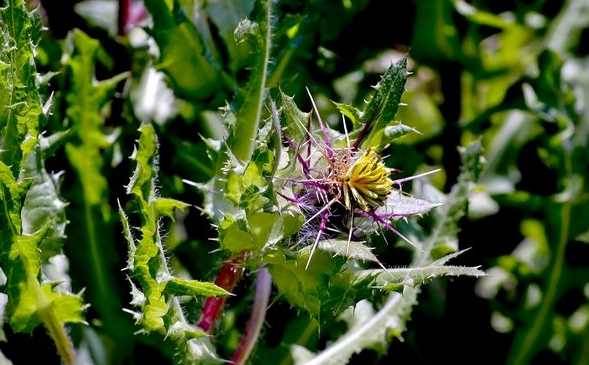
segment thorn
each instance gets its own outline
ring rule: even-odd
[[[392,231],[409,244],[417,250],[420,251],[422,250],[413,242],[408,238],[405,236],[391,225],[390,224],[388,228]]]
[[[303,226],[307,224],[318,216],[332,205],[336,200],[335,198],[330,201],[322,208],[315,214],[304,223]]]
[[[442,169],[436,169],[420,174],[411,176],[404,178],[393,180],[393,184],[399,184],[404,182],[409,181],[423,177],[429,175],[439,172]]]
[[[346,248],[346,256],[349,257],[349,252],[353,230],[353,219],[354,215],[352,214],[351,213],[350,221],[350,225],[348,237]]]
[[[351,148],[349,136],[346,124],[345,119],[343,114],[341,114],[342,118],[342,122],[344,130],[347,146],[349,148]]]
[[[313,245],[307,262],[305,267],[305,271],[307,270],[310,264],[311,260],[318,245],[318,243],[322,233],[322,231],[320,230]]]

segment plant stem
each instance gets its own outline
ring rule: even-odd
[[[270,58],[272,35],[272,0],[268,0],[261,2],[265,7],[264,33],[262,43],[258,51],[261,56],[258,64],[251,77],[250,85],[244,102],[237,114],[237,121],[234,129],[234,133],[229,143],[230,150],[238,160],[245,163],[249,162],[256,146],[256,138],[262,114],[262,107],[265,102],[268,73],[268,67],[270,63]]]
[[[75,354],[73,345],[64,327],[58,323],[52,308],[50,306],[38,312],[48,333],[54,342],[58,353],[61,358],[64,365],[73,365],[75,362]]]
[[[52,304],[48,299],[37,281],[30,283],[35,289],[37,300],[42,308],[37,311],[40,319],[54,343],[58,353],[64,365],[73,365],[75,362],[75,356],[74,347],[68,335],[64,326],[57,318],[53,309]]]
[[[119,0],[118,13],[118,34],[122,36],[126,35],[129,26],[131,13],[132,0]]]
[[[242,253],[225,261],[219,270],[215,283],[215,284],[228,291],[232,291],[243,274],[243,264],[245,257],[245,253]],[[202,315],[198,322],[198,326],[206,332],[211,332],[216,321],[222,312],[226,298],[216,297],[210,297],[205,300],[202,311]]]
[[[265,317],[269,299],[271,293],[272,281],[271,276],[267,268],[261,268],[258,272],[256,282],[256,292],[250,317],[246,326],[245,332],[231,360],[234,365],[241,365],[245,364],[250,355],[259,336]]]
[[[563,268],[565,256],[565,250],[568,239],[571,209],[572,202],[569,200],[563,204],[561,210],[559,239],[554,259],[550,269],[545,292],[544,297],[539,309],[535,315],[532,323],[519,341],[517,341],[508,359],[508,364],[517,365],[529,363],[540,336],[556,300],[556,296],[558,291],[558,286]]]
[[[585,328],[584,334],[578,354],[576,359],[575,364],[578,365],[588,364],[589,362],[589,326]]]

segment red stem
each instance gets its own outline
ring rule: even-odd
[[[119,0],[118,15],[118,34],[122,36],[126,34],[128,30],[130,21],[131,9],[132,4],[132,0]]]
[[[242,275],[244,270],[243,264],[245,257],[245,253],[242,253],[224,262],[218,272],[215,284],[224,289],[231,292],[235,287]],[[209,297],[204,302],[201,316],[198,322],[198,326],[206,332],[211,332],[216,321],[222,312],[226,298],[214,297]]]
[[[130,0],[119,0],[118,17],[118,34],[122,36],[126,35],[132,28],[138,25],[146,19],[148,15],[147,11],[144,6],[143,2]]]

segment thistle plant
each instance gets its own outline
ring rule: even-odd
[[[373,131],[378,125],[370,126],[375,121],[369,121],[359,129],[350,132],[358,137],[352,141],[346,127],[346,121],[342,119],[343,135],[327,128],[322,120],[313,102],[318,124],[317,133],[312,133],[311,115],[298,111],[290,98],[282,94],[282,101],[286,105],[285,109],[296,110],[288,116],[298,129],[297,134],[303,136],[303,140],[295,141],[285,132],[283,137],[292,153],[292,158],[298,166],[279,177],[285,181],[280,188],[279,195],[298,209],[306,219],[303,226],[308,226],[299,237],[302,243],[309,235],[314,237],[307,267],[321,239],[339,238],[345,228],[347,232],[346,252],[348,255],[352,239],[359,239],[362,234],[368,234],[378,229],[385,229],[393,232],[410,244],[416,246],[395,228],[391,221],[415,215],[425,213],[437,205],[405,195],[402,191],[402,183],[427,175],[435,171],[414,176],[391,180],[391,169],[386,167],[379,152],[384,146],[379,143],[370,142],[364,143],[367,133],[374,135]],[[374,104],[379,102],[379,89],[389,87],[390,79],[401,80],[394,88],[403,89],[406,60],[403,60],[388,70],[380,84],[376,87],[377,93],[367,106],[367,110],[374,108]],[[385,97],[392,99],[385,102],[399,105],[401,93]],[[356,230],[355,221],[361,228]],[[387,109],[387,113],[395,114]]]
[[[129,257],[127,267],[130,277],[132,299],[131,304],[138,308],[138,312],[130,310],[137,323],[143,328],[140,332],[151,333],[158,333],[171,341],[174,346],[176,359],[181,363],[192,363],[217,359],[215,353],[203,331],[187,323],[177,296],[226,296],[227,292],[213,284],[174,276],[168,266],[160,231],[161,217],[172,218],[175,210],[187,208],[187,204],[174,199],[159,197],[156,192],[157,180],[157,153],[158,143],[155,131],[151,125],[145,124],[140,129],[139,145],[133,158],[138,163],[126,191],[135,198],[140,217],[139,238],[135,239],[126,214],[120,205],[119,210],[124,229],[124,233],[129,245]]]
[[[206,185],[187,181],[205,194],[204,209],[218,230],[220,246],[247,268],[264,272],[268,269],[278,290],[291,304],[304,308],[318,323],[327,323],[343,315],[345,308],[357,306],[369,309],[371,320],[364,326],[354,326],[334,344],[334,348],[316,356],[297,346],[292,352],[297,363],[332,364],[346,363],[352,353],[384,340],[387,333],[401,335],[422,283],[436,276],[453,275],[483,276],[478,268],[445,265],[460,253],[450,246],[441,251],[450,255],[432,258],[433,250],[447,243],[445,233],[455,237],[456,229],[450,229],[463,213],[468,192],[480,171],[480,145],[476,144],[466,149],[464,173],[445,214],[431,236],[422,235],[412,239],[396,225],[426,213],[442,204],[411,196],[405,191],[407,182],[426,178],[438,170],[432,170],[411,176],[401,176],[398,171],[386,166],[383,151],[397,138],[415,130],[394,120],[407,78],[406,59],[402,59],[387,70],[363,110],[344,104],[334,104],[342,114],[342,123],[334,128],[324,123],[309,91],[312,112],[302,112],[290,97],[279,91],[272,93],[265,91],[245,100],[235,114],[230,107],[225,113],[226,126],[229,131],[227,141],[209,141],[220,167],[215,177]],[[375,242],[374,237],[387,237],[391,233],[415,251],[414,267],[399,269],[386,268],[372,252],[369,242]],[[206,300],[200,322],[211,333],[223,303]],[[369,300],[373,299],[375,287],[391,293],[386,305],[375,315]],[[259,74],[253,74],[251,85],[263,88],[266,71],[263,67]],[[237,138],[249,134],[232,132],[244,129],[245,124],[257,132],[254,138]],[[264,317],[259,315],[259,304],[254,303],[250,321],[263,321]],[[377,269],[359,270],[363,261],[377,264]],[[252,335],[247,331],[242,342],[255,342],[259,332]],[[394,292],[401,286],[403,294]],[[249,113],[257,109],[264,113]]]
[[[159,0],[120,1],[118,38],[103,43],[79,30],[71,31],[65,40],[48,44],[38,53],[41,28],[38,17],[20,0],[10,0],[0,11],[0,29],[3,46],[0,52],[0,280],[7,301],[6,316],[13,332],[30,332],[42,324],[52,339],[64,364],[122,362],[146,345],[179,364],[245,363],[271,352],[276,363],[343,365],[364,349],[382,348],[394,338],[402,338],[424,285],[441,276],[484,276],[479,266],[459,266],[448,263],[465,252],[458,244],[459,225],[484,164],[481,145],[477,140],[460,149],[462,167],[448,195],[437,190],[438,159],[409,171],[396,166],[394,155],[400,139],[419,134],[410,118],[401,122],[400,108],[418,108],[402,99],[409,76],[407,55],[389,63],[362,105],[330,101],[312,76],[292,83],[301,49],[312,48],[309,35],[321,32],[321,20],[290,13],[292,4],[266,0],[188,2]],[[152,124],[149,113],[140,114],[133,93],[137,71],[156,75],[177,110]],[[299,340],[287,333],[280,348],[271,350],[265,340],[270,302],[293,309],[284,326],[303,327]],[[66,164],[71,206],[60,196],[60,173],[50,173],[46,166]],[[36,70],[35,55],[49,68],[57,65],[63,69],[53,86],[40,83],[49,79]],[[72,276],[81,267],[89,273],[70,282],[62,242],[74,262]],[[125,50],[125,62],[107,56],[105,49]],[[358,11],[358,5],[345,2],[336,8],[347,13]],[[132,27],[149,13],[148,32]],[[115,268],[110,258],[120,251],[126,262]],[[193,238],[187,232],[203,221],[208,225]],[[71,286],[87,289],[86,308],[81,294],[73,294]],[[193,169],[176,171],[178,155]],[[127,185],[110,183],[121,175],[132,175]],[[182,249],[203,257],[183,262]],[[390,258],[405,258],[406,267],[392,267]],[[118,280],[125,283],[128,297],[119,296]],[[123,234],[114,235],[117,211]],[[56,89],[54,113],[48,90]],[[203,238],[209,227],[213,235],[207,243]],[[60,131],[51,136],[41,131],[54,128]],[[321,336],[321,342],[306,341],[313,336]],[[70,338],[68,325],[77,324]],[[132,5],[141,9],[131,17]],[[250,317],[242,326],[243,312]]]
[[[43,105],[34,57],[41,30],[41,26],[35,13],[28,10],[23,0],[10,0],[0,11],[0,27],[2,46],[0,53],[0,82],[2,86],[0,117],[0,199],[3,207],[0,214],[1,265],[6,277],[3,281],[8,295],[7,314],[11,328],[16,332],[30,332],[39,325],[43,325],[52,339],[64,364],[74,364],[74,348],[65,326],[69,323],[84,323],[82,295],[71,294],[67,275],[56,282],[46,272],[61,256],[61,247],[67,222],[64,209],[66,205],[58,193],[59,174],[50,174],[45,168],[46,153],[55,138],[43,136],[40,131],[48,115],[51,105],[50,97]]]

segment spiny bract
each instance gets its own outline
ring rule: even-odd
[[[280,181],[285,181],[277,187],[281,196],[305,216],[305,223],[296,241],[303,244],[313,243],[308,263],[321,240],[330,239],[347,236],[348,247],[351,241],[364,239],[366,235],[380,229],[390,230],[412,245],[411,241],[394,228],[393,221],[400,218],[424,213],[437,205],[409,196],[402,192],[402,183],[424,175],[424,174],[393,180],[391,176],[392,169],[386,167],[382,157],[375,147],[362,147],[362,134],[351,143],[349,135],[344,122],[344,135],[324,125],[315,107],[315,113],[318,125],[318,129],[313,129],[309,114],[299,112],[298,116],[305,116],[296,120],[300,131],[298,140],[292,137],[293,132],[286,129],[283,138],[292,154],[291,159],[298,162],[296,167],[283,175]],[[283,97],[283,112],[286,114],[293,109],[292,99]]]

